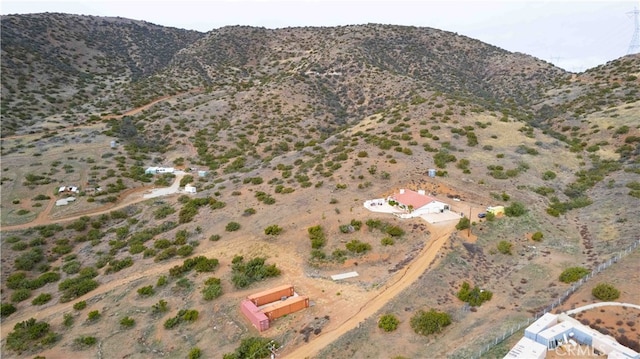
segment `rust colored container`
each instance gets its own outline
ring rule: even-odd
[[[277,301],[281,301],[283,297],[290,297],[294,295],[294,289],[293,285],[285,285],[277,287],[268,290],[253,294],[248,296],[247,299],[254,303],[258,307],[269,303]]]
[[[262,309],[262,311],[270,321],[288,314],[296,312],[309,307],[309,298],[305,296],[297,296],[275,303],[272,305]]]
[[[259,309],[254,303],[249,300],[243,300],[240,306],[242,312],[247,319],[251,322],[253,326],[261,332],[265,330],[269,329],[269,320],[267,316],[259,310]]]

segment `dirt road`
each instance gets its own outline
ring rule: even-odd
[[[431,233],[431,240],[409,266],[400,272],[370,300],[361,307],[359,311],[352,316],[348,318],[339,326],[335,329],[327,332],[323,332],[320,336],[306,344],[291,351],[284,350],[281,355],[287,358],[311,358],[316,355],[321,350],[326,347],[349,331],[357,327],[359,323],[366,319],[371,317],[387,303],[416,280],[428,269],[442,247],[446,242],[455,229],[456,221],[450,221],[445,223],[429,225]]]
[[[130,205],[144,201],[152,198],[176,193],[179,187],[179,184],[184,174],[177,174],[174,183],[166,189],[161,189],[163,192],[156,195],[147,196],[143,195],[137,195],[141,192],[147,192],[153,186],[147,186],[129,189],[120,194],[119,199],[115,204],[110,204],[91,210],[84,211],[71,216],[55,219],[47,218],[56,200],[52,199],[46,209],[40,213],[34,221],[22,224],[9,226],[1,226],[0,231],[6,231],[21,230],[37,226],[72,221],[84,216],[94,216],[104,214],[116,210],[124,208]]]

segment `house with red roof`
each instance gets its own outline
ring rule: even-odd
[[[424,190],[414,191],[406,189],[400,189],[399,192],[392,195],[387,198],[387,202],[390,204],[396,204],[396,206],[404,210],[408,213],[408,217],[416,217],[430,213],[442,213],[450,210],[450,206],[447,204],[439,201],[432,197],[427,195]]]

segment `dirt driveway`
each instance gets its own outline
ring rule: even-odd
[[[291,351],[285,350],[280,354],[287,358],[310,358],[349,331],[355,328],[364,320],[371,317],[386,304],[420,277],[430,266],[436,258],[437,254],[455,230],[456,221],[449,221],[436,224],[430,224],[428,227],[431,233],[431,238],[428,243],[416,258],[404,270],[399,272],[383,287],[377,291],[372,293],[372,298],[362,306],[359,311],[350,316],[345,316],[346,320],[333,330],[324,332],[308,343]]]

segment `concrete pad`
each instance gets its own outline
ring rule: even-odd
[[[459,221],[463,216],[456,212],[448,211],[440,213],[434,213],[424,214],[419,217],[423,219],[429,223],[433,224],[448,221],[452,221],[454,220]]]

